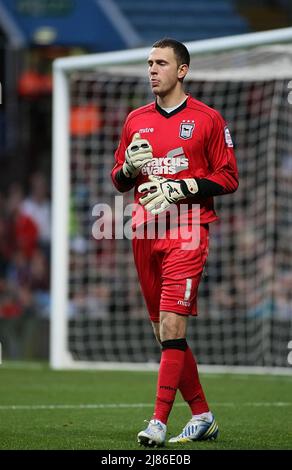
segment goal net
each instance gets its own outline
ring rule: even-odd
[[[236,193],[214,199],[220,221],[210,225],[210,253],[199,291],[199,317],[189,319],[188,341],[201,365],[288,367],[289,342],[292,338],[292,58],[292,44],[271,44],[203,54],[191,54],[191,69],[184,87],[188,93],[219,111],[228,123],[234,142],[240,177],[240,186]],[[62,110],[58,101],[57,110],[67,113],[55,133],[61,133],[59,140],[55,137],[54,186],[54,224],[52,280],[53,286],[53,300],[51,350],[52,367],[151,367],[159,362],[160,356],[149,321],[133,260],[131,241],[121,233],[130,216],[122,213],[133,198],[133,192],[119,195],[112,185],[110,174],[123,123],[129,111],[154,100],[147,81],[146,54],[145,59],[133,62],[130,57],[122,64],[120,58],[102,65],[90,60],[88,66],[78,67],[78,63],[64,72],[63,83],[55,81],[56,87],[63,88]],[[102,213],[107,227],[98,226],[106,238],[94,237],[94,225]],[[57,145],[61,140],[68,157],[67,162]]]

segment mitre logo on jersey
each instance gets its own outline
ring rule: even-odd
[[[180,137],[185,140],[189,139],[192,137],[195,126],[195,124],[193,120],[183,120],[181,124],[180,125]]]
[[[141,172],[145,175],[166,175],[175,174],[181,171],[185,170],[189,168],[189,162],[187,157],[185,156],[183,148],[181,147],[169,151],[165,157],[155,157],[142,168]]]
[[[154,128],[150,127],[152,128],[142,128],[138,130],[139,134],[146,133],[152,133],[154,132]]]

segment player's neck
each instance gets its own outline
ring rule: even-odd
[[[177,106],[184,101],[187,97],[187,96],[183,90],[180,90],[166,96],[157,96],[157,104],[162,108],[169,108]]]

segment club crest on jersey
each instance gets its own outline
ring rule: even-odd
[[[185,140],[189,139],[192,137],[195,126],[195,124],[193,120],[184,120],[180,125],[180,137]]]

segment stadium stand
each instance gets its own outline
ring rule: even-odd
[[[231,0],[185,0],[182,2],[178,0],[150,0],[143,2],[138,2],[135,0],[115,0],[116,4],[135,30],[141,35],[144,44],[150,44],[159,37],[170,36],[182,41],[187,41],[218,37],[249,32],[250,29],[247,20],[240,15],[236,10],[235,2]]]

